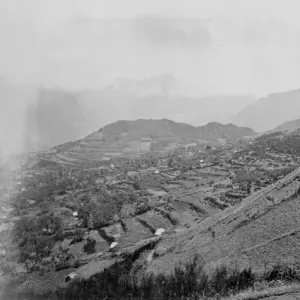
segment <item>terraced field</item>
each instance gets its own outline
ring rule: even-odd
[[[300,169],[297,170],[275,184],[250,196],[240,204],[205,220],[198,225],[194,225],[183,233],[178,233],[164,237],[158,245],[159,253],[164,253],[148,264],[148,272],[169,272],[175,264],[187,259],[197,253],[201,254],[210,267],[222,263],[232,264],[236,263],[241,267],[251,266],[258,271],[263,270],[266,264],[273,264],[279,261],[300,261],[300,193]]]

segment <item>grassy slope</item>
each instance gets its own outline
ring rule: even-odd
[[[147,270],[155,272],[166,272],[172,269],[174,265],[180,261],[185,261],[191,256],[199,252],[208,264],[212,265],[220,263],[229,263],[236,262],[240,267],[251,265],[254,269],[259,270],[264,268],[266,264],[279,260],[300,260],[300,205],[299,198],[295,195],[300,187],[300,182],[297,177],[300,172],[298,169],[273,185],[248,197],[241,204],[234,208],[228,209],[207,220],[183,233],[174,234],[163,239],[159,244],[160,254],[164,249],[164,255],[160,256],[154,260],[148,265]]]

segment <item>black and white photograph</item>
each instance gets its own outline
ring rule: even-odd
[[[0,300],[286,300],[300,300],[300,0],[0,0]]]

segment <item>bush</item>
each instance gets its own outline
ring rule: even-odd
[[[236,292],[253,287],[254,281],[254,277],[251,269],[247,269],[240,271],[236,269],[230,270],[224,266],[216,269],[210,277],[204,271],[204,262],[201,257],[196,256],[183,267],[177,266],[172,274],[168,275],[162,274],[155,275],[151,274],[143,277],[138,280],[132,276],[133,263],[139,258],[139,254],[129,257],[122,262],[118,262],[109,268],[87,280],[75,281],[65,290],[61,290],[58,294],[58,298],[66,300],[70,299],[74,300],[85,299],[158,299],[190,299],[195,296],[195,300],[201,297],[227,296],[231,293]]]
[[[84,248],[83,248],[85,253],[90,254],[91,254],[95,253],[95,249],[96,241],[94,239],[90,238],[88,238],[85,245],[84,244]]]
[[[289,281],[300,280],[299,267],[300,266],[287,265],[279,263],[275,264],[271,269],[266,271],[264,275],[264,280],[269,281],[278,280],[285,281]]]
[[[57,239],[56,240],[56,235],[60,235],[62,228],[62,221],[60,217],[57,217],[50,213],[51,214],[44,215],[37,217],[25,217],[15,223],[12,233],[13,241],[18,244],[21,249],[28,249],[29,251],[36,252],[39,256],[43,257],[48,255],[51,248]],[[43,230],[46,229],[46,232]]]
[[[74,237],[71,244],[74,244],[82,241],[84,237],[84,231],[81,229],[76,229],[74,233]]]

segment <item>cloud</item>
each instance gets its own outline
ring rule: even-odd
[[[284,47],[288,46],[289,40],[289,35],[290,33],[287,22],[281,19],[273,17],[274,18],[264,18],[266,19],[257,18],[250,20],[245,21],[244,28],[242,33],[243,35],[243,39],[246,45],[251,47],[260,46],[276,45],[279,46]]]
[[[178,46],[187,49],[192,48],[202,48],[210,46],[212,41],[212,37],[208,27],[207,27],[203,21],[192,19],[166,17],[158,15],[140,15],[135,18],[135,29],[138,38],[156,45],[164,47],[167,46]]]

